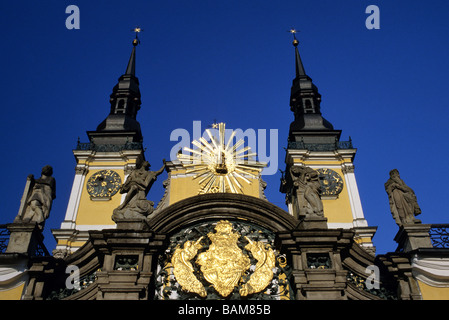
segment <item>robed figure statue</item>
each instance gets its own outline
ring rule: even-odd
[[[403,180],[400,177],[397,169],[390,170],[390,177],[385,184],[385,189],[388,195],[391,212],[395,221],[399,225],[420,223],[421,221],[414,217],[421,213],[421,210],[417,202],[416,196],[413,190],[405,184]]]
[[[14,222],[33,222],[37,223],[40,229],[43,229],[45,220],[48,219],[52,205],[53,200],[56,198],[56,184],[54,176],[52,178],[53,170],[51,166],[47,165],[42,168],[41,177],[37,179],[31,174],[27,177],[27,181],[24,193],[23,195],[19,212]]]

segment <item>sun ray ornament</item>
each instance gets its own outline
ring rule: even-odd
[[[226,142],[225,131],[225,123],[214,123],[211,128],[218,129],[218,137],[213,135],[210,129],[206,129],[208,140],[202,137],[191,142],[198,149],[184,148],[189,154],[182,153],[178,153],[178,159],[183,165],[186,170],[186,174],[194,174],[193,180],[198,180],[200,187],[199,194],[212,193],[243,193],[244,184],[251,184],[253,180],[258,180],[263,169],[268,164],[255,161],[257,154],[251,151],[249,146],[244,147],[244,139],[240,139],[233,145],[233,141],[237,131],[232,131],[230,136]]]

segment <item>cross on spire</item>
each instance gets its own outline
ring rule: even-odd
[[[292,28],[289,30],[287,31],[289,32],[293,35],[294,41],[293,39],[293,44],[296,48],[297,46],[299,43],[299,42],[296,37],[296,33],[300,31],[295,29],[296,28]]]
[[[138,34],[143,31],[145,31],[139,27],[136,27],[133,29],[130,30],[136,33],[135,38],[133,41],[133,45],[136,46],[139,44],[140,44],[140,39],[138,38]]]

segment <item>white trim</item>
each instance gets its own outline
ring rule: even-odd
[[[367,227],[368,225],[363,212],[362,206],[358,189],[356,179],[354,173],[343,170],[343,174],[345,181],[349,198],[352,213],[353,217],[353,227]]]
[[[84,231],[97,230],[110,229],[114,229],[117,227],[116,224],[113,224],[109,225],[76,225],[75,229],[79,231]]]
[[[428,285],[435,287],[445,288],[449,287],[449,258],[423,258],[418,256],[420,255],[416,254],[412,257],[411,263],[413,276],[418,280]]]
[[[108,170],[106,169],[113,170],[124,170],[125,165],[116,166],[106,165],[91,165],[93,166],[89,166],[89,170]]]
[[[352,229],[353,227],[353,223],[327,223],[329,229],[337,229],[341,228],[346,229]]]
[[[77,216],[78,211],[82,192],[86,175],[78,172],[75,176],[71,192],[67,209],[64,221],[61,224],[61,229],[72,229],[75,227],[75,223]]]

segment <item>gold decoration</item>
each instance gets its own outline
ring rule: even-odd
[[[200,150],[195,150],[188,148],[183,148],[191,154],[178,153],[178,159],[186,169],[186,174],[195,173],[194,179],[200,178],[199,183],[201,187],[198,193],[222,193],[226,192],[237,193],[243,193],[243,188],[242,181],[251,184],[251,180],[247,177],[258,179],[261,171],[266,164],[251,160],[258,154],[250,152],[251,148],[249,146],[238,149],[245,141],[241,139],[233,145],[231,144],[237,131],[232,131],[231,135],[225,144],[225,123],[219,123],[213,125],[214,129],[218,127],[218,140],[213,135],[209,129],[205,130],[211,140],[208,141],[202,137],[197,141],[195,140],[191,143]]]
[[[96,198],[103,198],[107,197],[109,198],[116,194],[120,188],[121,184],[121,179],[118,173],[112,170],[101,170],[101,171],[94,173],[88,180],[86,184],[87,191],[91,197]]]
[[[199,254],[196,262],[200,267],[202,273],[205,279],[214,286],[215,290],[224,298],[230,294],[242,279],[243,274],[250,268],[251,264],[249,257],[238,247],[237,242],[241,235],[233,231],[232,225],[229,221],[223,220],[218,222],[215,228],[215,233],[209,232],[208,237],[212,242],[208,250]],[[250,251],[253,256],[257,261],[254,271],[249,280],[243,285],[239,292],[243,296],[262,291],[272,281],[273,275],[273,269],[275,265],[275,256],[273,251],[269,246],[261,242],[253,241],[245,237],[249,243],[245,248]],[[188,241],[184,244],[183,248],[177,247],[171,261],[173,268],[173,274],[183,290],[190,292],[196,293],[203,297],[207,295],[204,287],[193,273],[194,269],[190,261],[194,258],[198,251],[201,247],[200,242],[203,237],[195,241]]]
[[[315,170],[319,173],[319,177],[321,185],[321,196],[333,196],[337,195],[342,192],[343,186],[343,180],[339,174],[333,170],[326,168],[322,168]]]
[[[201,246],[199,243],[203,237],[200,237],[196,242],[190,241],[185,242],[183,249],[178,246],[175,251],[172,258],[173,269],[173,273],[178,282],[184,290],[191,292],[198,293],[201,297],[205,297],[207,294],[204,287],[198,279],[194,276],[193,272],[194,270],[190,260],[194,258]]]
[[[255,270],[248,282],[244,284],[240,290],[240,294],[243,296],[257,292],[262,291],[271,281],[273,277],[273,272],[272,270],[275,266],[275,255],[272,249],[268,245],[265,249],[265,244],[261,242],[252,242],[249,238],[245,237],[249,243],[244,249],[250,250],[254,258],[258,260]]]
[[[202,253],[198,256],[197,263],[201,266],[201,270],[206,280],[214,285],[214,288],[224,297],[228,296],[233,290],[246,270],[250,267],[250,260],[236,244],[240,235],[232,231],[232,224],[227,221],[220,221],[215,228],[216,233],[209,233],[208,236],[212,243],[207,251]]]

